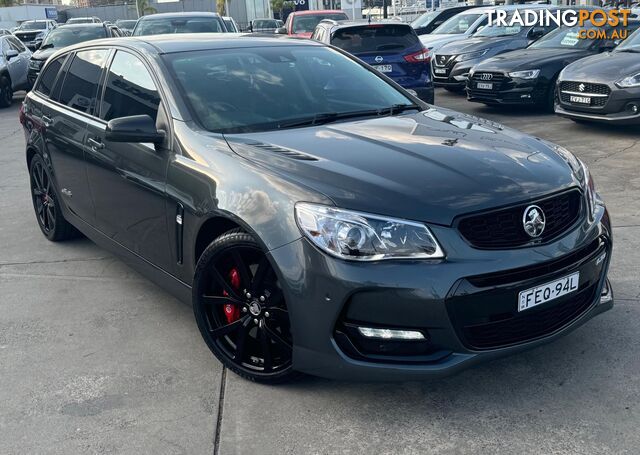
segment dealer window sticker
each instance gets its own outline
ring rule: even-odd
[[[562,40],[560,45],[567,46],[573,46],[577,45],[579,41],[578,34],[577,32],[568,32]]]

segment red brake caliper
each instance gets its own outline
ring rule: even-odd
[[[240,318],[240,309],[237,305],[233,304],[224,304],[224,313],[228,323],[234,322]],[[237,269],[233,268],[229,273],[229,278],[231,286],[236,290],[240,290],[240,276]],[[230,296],[226,291],[222,291],[224,296]]]

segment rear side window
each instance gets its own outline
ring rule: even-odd
[[[156,120],[160,98],[155,83],[142,61],[135,56],[126,52],[118,51],[115,56],[108,73],[101,111],[101,118],[107,121],[116,118],[138,115],[147,115]]]
[[[419,40],[414,30],[409,25],[397,25],[393,24],[387,25],[373,24],[365,26],[347,28],[336,31],[331,41],[332,44],[348,52],[356,54],[375,52],[392,51],[400,51],[418,44]]]
[[[98,84],[101,75],[102,67],[108,55],[108,50],[89,50],[78,52],[75,56],[65,78],[60,97],[60,102],[70,107],[85,113],[91,113],[96,103]]]
[[[50,96],[57,76],[59,72],[62,67],[66,57],[66,55],[53,60],[47,67],[44,72],[41,76],[38,83],[36,90],[43,95]]]
[[[220,33],[225,31],[221,22],[217,17],[178,17],[174,18],[150,19],[139,21],[135,29],[134,34],[136,36],[164,34],[197,33]]]

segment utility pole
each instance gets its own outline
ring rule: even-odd
[[[383,0],[383,18],[386,19],[388,18],[388,6],[387,1],[389,0]]]

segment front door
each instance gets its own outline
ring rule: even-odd
[[[156,148],[153,144],[135,143],[113,143],[105,139],[106,124],[111,119],[137,115],[148,115],[157,121],[160,97],[154,81],[147,68],[140,58],[130,53],[118,50],[114,55],[105,79],[102,99],[100,105],[100,119],[89,122],[85,148],[88,175],[96,211],[96,227],[108,236],[135,253],[167,271],[171,271],[173,262],[167,227],[165,193],[165,185],[169,153],[161,147]]]

